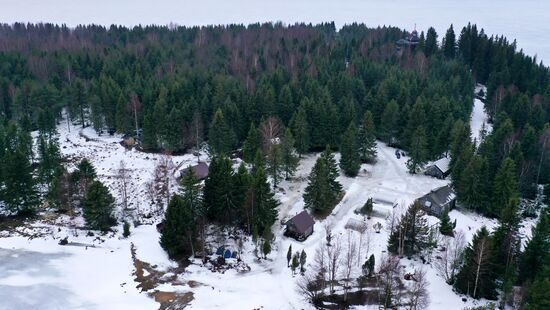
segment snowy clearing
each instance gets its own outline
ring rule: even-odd
[[[17,228],[16,232],[0,231],[0,309],[26,309],[39,307],[46,310],[63,308],[110,309],[156,309],[160,305],[151,297],[156,291],[164,294],[181,293],[190,309],[230,308],[235,309],[261,308],[266,309],[313,309],[296,290],[296,281],[301,275],[294,276],[287,266],[286,253],[290,244],[295,252],[303,250],[307,253],[309,269],[316,250],[325,240],[324,224],[332,224],[334,237],[343,239],[349,234],[360,234],[345,228],[347,221],[366,222],[368,229],[353,274],[360,274],[360,266],[369,255],[374,253],[377,264],[385,254],[389,232],[385,219],[391,214],[400,215],[414,200],[436,188],[446,185],[450,182],[426,176],[409,174],[405,164],[408,157],[395,158],[395,149],[378,142],[378,161],[373,165],[363,165],[357,178],[338,177],[346,194],[326,219],[316,221],[314,233],[302,243],[283,236],[284,227],[281,223],[301,211],[304,205],[302,197],[309,173],[319,154],[311,154],[303,157],[293,180],[281,182],[275,196],[280,200],[279,219],[274,226],[275,244],[267,260],[257,260],[251,240],[245,242],[242,258],[247,267],[219,272],[212,272],[195,259],[183,274],[173,270],[178,266],[169,259],[158,243],[159,234],[153,225],[161,220],[144,193],[145,185],[161,155],[143,153],[121,147],[120,136],[98,136],[90,127],[81,132],[75,125],[68,130],[65,122],[59,126],[61,151],[73,164],[83,157],[88,158],[96,168],[100,179],[108,185],[121,204],[116,175],[121,161],[126,161],[131,175],[130,206],[134,214],[151,215],[149,219],[140,218],[145,224],[133,229],[129,239],[122,238],[120,223],[116,232],[101,236],[86,236],[86,231],[70,228],[83,225],[82,218],[71,219],[65,215],[53,221],[43,220]],[[464,303],[432,265],[404,258],[400,263],[406,270],[416,270],[423,266],[427,271],[431,301],[429,309],[442,309],[452,310],[485,303],[468,298]],[[451,219],[457,221],[457,230],[463,230],[468,242],[482,225],[491,230],[497,225],[497,221],[454,209],[450,214]],[[374,201],[373,217],[368,220],[353,212],[372,197]],[[171,157],[175,167],[182,169],[197,162],[197,157],[189,155]],[[473,133],[486,118],[481,104],[481,109],[475,107],[472,116]],[[153,277],[153,273],[165,280],[146,288],[135,279]],[[235,246],[232,240],[222,239],[209,245],[213,248],[222,245]],[[534,220],[523,222],[522,233],[528,236]],[[58,246],[59,239],[69,236],[69,246]],[[378,222],[384,227],[379,233],[374,232],[373,226]],[[433,226],[439,220],[431,215],[428,222]],[[147,266],[139,272],[135,261]],[[371,305],[358,308],[376,308]],[[131,255],[135,248],[135,260]]]

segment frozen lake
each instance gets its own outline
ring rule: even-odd
[[[440,40],[451,23],[460,29],[469,22],[475,23],[489,34],[503,34],[511,40],[517,39],[518,46],[530,55],[538,55],[538,60],[543,59],[547,65],[550,61],[550,0],[460,0],[433,0],[421,1],[399,0],[353,0],[349,1],[311,0],[286,0],[268,1],[246,0],[227,1],[211,0],[192,1],[182,0],[157,0],[152,2],[143,0],[96,0],[92,1],[56,0],[2,0],[2,8],[0,12],[0,21],[10,23],[17,21],[65,23],[70,26],[89,23],[108,25],[113,23],[126,25],[147,24],[168,24],[172,22],[182,25],[197,25],[281,21],[285,23],[306,22],[316,23],[330,21],[334,21],[338,27],[350,22],[363,22],[369,26],[392,25],[411,30],[416,23],[418,29],[425,30],[430,26],[434,26],[438,32]]]

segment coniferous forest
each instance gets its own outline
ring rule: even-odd
[[[404,150],[411,157],[406,167],[415,174],[428,162],[450,155],[451,181],[459,203],[467,209],[499,220],[493,234],[482,228],[465,251],[465,263],[451,280],[457,291],[478,298],[497,299],[497,289],[507,295],[513,285],[532,285],[524,300],[526,309],[544,309],[550,286],[550,235],[547,211],[543,210],[531,238],[523,248],[518,243],[518,227],[521,217],[537,216],[537,212],[522,207],[521,200],[535,198],[543,184],[548,197],[550,178],[550,70],[535,58],[526,55],[505,37],[488,36],[474,24],[437,34],[433,28],[419,34],[419,44],[396,51],[396,41],[410,34],[393,27],[368,28],[358,23],[336,29],[334,23],[285,25],[268,23],[264,24],[194,27],[139,26],[132,28],[89,25],[72,28],[50,24],[26,24],[0,25],[0,199],[7,215],[33,216],[45,203],[65,213],[73,203],[83,208],[88,226],[105,231],[117,221],[112,216],[114,199],[86,160],[70,173],[63,166],[55,129],[67,118],[74,125],[93,128],[102,135],[122,134],[136,138],[140,151],[171,154],[179,154],[207,146],[212,158],[210,174],[201,190],[191,173],[183,177],[181,193],[170,197],[161,244],[171,256],[193,255],[206,222],[243,227],[249,235],[264,237],[264,255],[270,252],[271,228],[277,218],[277,203],[272,194],[279,181],[292,177],[300,156],[312,152],[323,152],[309,178],[305,205],[315,213],[326,214],[338,199],[342,190],[336,178],[338,168],[330,152],[340,151],[339,167],[344,175],[355,178],[362,163],[376,162],[376,139]],[[392,232],[389,251],[402,255],[414,255],[430,244],[418,206],[413,205],[399,224],[416,235],[404,243]],[[475,95],[483,99],[493,130],[482,134],[483,141],[472,141],[469,124]],[[251,168],[249,173],[244,164],[235,172],[230,157],[240,156]],[[485,94],[474,94],[476,82],[488,86]],[[39,132],[35,144],[31,132]]]

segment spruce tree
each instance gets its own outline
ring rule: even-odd
[[[464,251],[465,254],[464,263],[457,275],[454,287],[459,293],[466,294],[476,299],[481,298],[496,299],[496,285],[495,281],[496,277],[493,270],[491,255],[491,239],[486,228],[482,227],[474,236],[472,241],[468,247]]]
[[[338,196],[342,191],[342,185],[336,180],[340,175],[337,163],[331,150],[330,145],[326,145],[325,150],[321,153],[320,158],[325,161],[325,164],[327,168],[330,187],[335,196]]]
[[[193,239],[189,237],[191,232],[194,227],[194,222],[191,209],[181,196],[176,194],[171,199],[168,205],[163,223],[162,232],[160,239],[160,243],[162,247],[168,254],[171,258],[177,258],[183,255],[190,255],[193,251]]]
[[[309,128],[306,111],[303,103],[295,112],[290,122],[290,126],[293,134],[296,140],[296,150],[300,156],[304,154],[309,151],[310,145],[310,137]]]
[[[550,308],[550,267],[547,267],[542,273],[538,275],[531,285],[528,286],[527,293],[523,301],[522,309],[529,310],[542,310]]]
[[[208,141],[211,152],[215,154],[227,154],[233,149],[235,142],[236,138],[235,134],[232,129],[226,121],[221,109],[218,109],[215,113],[211,124],[208,136]]]
[[[253,169],[252,176],[252,182],[250,190],[253,193],[254,201],[250,203],[254,203],[253,224],[261,234],[264,235],[266,230],[270,230],[277,218],[278,213],[277,209],[279,202],[274,198],[274,194],[271,190],[264,170],[260,163],[256,163]]]
[[[406,255],[408,256],[418,254],[422,251],[432,246],[430,239],[430,230],[428,225],[426,213],[422,209],[420,203],[417,201],[410,206],[405,214],[401,218],[398,224],[390,234],[388,245],[388,249],[391,253],[399,255]]]
[[[325,160],[319,158],[316,162],[308,178],[308,184],[305,189],[303,197],[305,205],[305,208],[308,208],[317,214],[322,214],[333,208],[337,195],[331,187],[330,176]]]
[[[292,245],[289,245],[289,247],[287,253],[287,267],[289,267],[291,259],[292,259]]]
[[[293,255],[292,260],[291,266],[292,274],[294,275],[296,270],[299,266],[299,260],[300,254],[301,253],[297,252]]]
[[[9,151],[5,156],[5,160],[2,174],[4,186],[0,188],[0,198],[4,203],[8,211],[15,214],[28,216],[34,214],[39,203],[38,196],[38,192],[35,179],[33,177],[33,170],[30,161],[24,152],[17,148],[14,152]]]
[[[145,150],[154,150],[158,148],[157,134],[155,126],[155,122],[152,114],[146,112],[144,116],[142,131],[140,139],[141,139],[140,143],[142,148]]]
[[[419,126],[415,132],[411,140],[410,149],[409,153],[410,157],[407,163],[407,167],[410,173],[416,173],[418,169],[422,169],[427,160],[428,154],[426,137],[426,133],[423,127]]]
[[[515,163],[510,157],[505,158],[497,172],[494,179],[494,185],[493,202],[489,214],[494,217],[498,217],[510,200],[518,197],[517,180]]]
[[[358,174],[361,164],[360,159],[359,146],[357,140],[358,132],[357,128],[354,123],[351,123],[342,138],[340,149],[341,156],[340,163],[340,167],[346,176],[350,177],[354,177]]]
[[[305,271],[305,267],[307,256],[306,252],[303,249],[300,254],[300,260],[299,258],[300,266],[300,271],[303,275]]]
[[[233,177],[232,183],[234,204],[239,209],[239,213],[238,217],[240,222],[243,223],[245,222],[246,214],[246,210],[244,209],[246,198],[247,191],[249,190],[252,181],[251,176],[248,171],[244,163],[242,161]]]
[[[531,281],[542,272],[546,261],[546,263],[550,262],[550,223],[548,214],[546,210],[542,210],[537,223],[532,229],[532,233],[525,246],[525,249],[520,258],[519,271],[519,279],[520,283]]]
[[[282,152],[281,145],[277,143],[270,145],[267,152],[266,160],[267,162],[266,169],[269,175],[273,181],[273,187],[275,188],[279,183],[281,176],[283,173]]]
[[[83,207],[84,218],[88,226],[92,229],[105,231],[110,229],[110,227],[117,223],[113,216],[114,204],[115,201],[108,188],[99,181],[93,181],[90,185],[85,195]]]
[[[359,136],[358,140],[360,157],[361,162],[366,163],[371,163],[375,161],[377,153],[376,146],[375,126],[374,123],[373,115],[370,111],[366,111],[363,117],[359,131]]]
[[[243,146],[243,160],[248,163],[252,163],[257,151],[261,149],[261,138],[260,133],[253,123],[251,123],[247,138],[246,139]]]
[[[442,45],[443,53],[445,57],[451,59],[455,57],[457,44],[456,46],[456,38],[455,34],[452,23],[450,27],[447,31]]]
[[[288,128],[286,128],[281,142],[281,151],[282,169],[287,180],[294,175],[299,163],[299,159],[295,152],[294,146],[295,142],[291,130]]]
[[[381,131],[381,135],[383,139],[387,144],[391,144],[395,142],[399,117],[399,106],[395,100],[390,100],[392,101],[388,102],[382,114],[380,127]]]
[[[364,216],[365,214],[369,220],[373,211],[373,199],[371,198],[369,198],[365,203],[361,209],[361,212]]]
[[[238,206],[235,205],[235,200],[233,196],[234,192],[233,187],[233,171],[230,159],[222,155],[217,155],[212,158],[209,170],[208,176],[205,181],[204,190],[204,205],[208,219],[224,224],[233,224],[236,218]]]
[[[424,52],[427,57],[429,57],[437,52],[438,49],[437,44],[437,33],[433,27],[430,27],[427,32],[426,37],[425,45],[424,48]]]
[[[449,210],[446,208],[444,208],[443,212],[440,217],[439,230],[441,234],[449,236],[454,236],[453,225],[451,222],[449,215]]]

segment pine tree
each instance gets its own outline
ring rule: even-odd
[[[88,226],[92,229],[105,231],[111,229],[109,228],[117,223],[112,214],[114,209],[114,203],[115,201],[108,188],[99,181],[93,181],[90,185],[86,193],[83,206],[84,218]]]
[[[364,163],[371,163],[375,161],[377,153],[376,146],[375,126],[374,124],[373,115],[370,111],[366,111],[363,117],[361,125],[359,129],[359,137],[358,141],[359,145],[360,160]]]
[[[420,203],[417,201],[411,205],[407,211],[401,218],[398,224],[390,234],[390,237],[388,243],[388,249],[390,252],[401,256],[406,255],[408,256],[417,254],[433,245],[430,240],[430,230],[428,225],[426,213],[422,209]]]
[[[208,137],[209,139],[209,146],[213,154],[227,154],[233,149],[235,142],[236,138],[235,134],[232,129],[226,121],[222,112],[219,108],[214,115],[210,128]]]
[[[490,215],[495,217],[500,215],[501,211],[505,208],[507,204],[510,200],[518,197],[517,181],[515,163],[510,157],[505,158],[497,172],[494,179],[494,183],[493,204],[490,210]]]
[[[423,127],[419,126],[415,132],[411,140],[410,150],[409,154],[410,158],[407,162],[407,167],[410,173],[416,173],[418,169],[422,168],[426,162],[428,157],[427,148],[426,133]]]
[[[350,177],[354,177],[358,174],[361,164],[360,159],[359,146],[357,141],[358,131],[354,123],[351,123],[342,138],[340,149],[341,155],[340,163],[340,167],[346,176]]]
[[[309,128],[306,111],[305,110],[304,104],[303,104],[295,111],[290,123],[290,126],[292,129],[293,134],[296,140],[296,147],[297,151],[300,156],[304,154],[309,151],[310,143],[310,137]]]
[[[496,299],[496,288],[495,277],[493,270],[491,255],[491,241],[489,233],[485,227],[482,227],[474,236],[472,241],[469,246],[465,249],[465,255],[464,264],[457,275],[454,287],[459,293],[466,294],[475,298],[479,298]]]
[[[454,236],[453,225],[451,222],[449,215],[448,216],[449,211],[446,207],[440,217],[439,230],[441,234],[449,236]]]
[[[286,127],[281,144],[282,169],[285,175],[285,179],[289,180],[288,179],[293,176],[297,168],[299,163],[299,159],[295,152],[294,146],[295,142],[290,129]]]
[[[246,139],[243,146],[243,160],[248,163],[252,163],[257,151],[261,149],[261,138],[260,133],[252,122]]]

